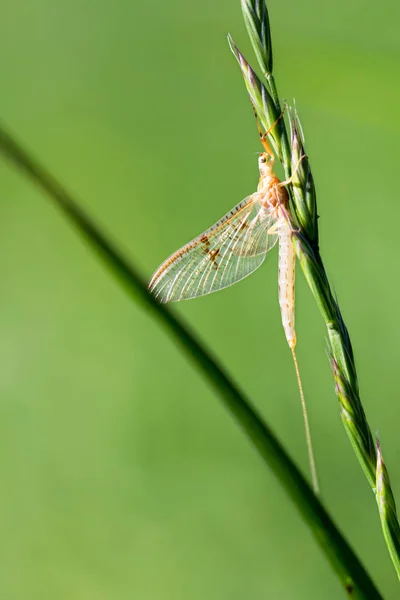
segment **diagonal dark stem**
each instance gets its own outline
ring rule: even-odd
[[[225,406],[234,417],[250,439],[265,462],[271,469],[291,499],[338,576],[344,590],[353,598],[373,600],[382,598],[370,577],[349,545],[288,454],[247,398],[205,346],[195,336],[188,327],[165,306],[160,304],[148,293],[146,284],[133,265],[125,258],[117,247],[51,175],[4,130],[0,128],[0,150],[4,157],[47,194],[96,253],[112,274],[134,300],[138,301],[162,323],[216,392]]]

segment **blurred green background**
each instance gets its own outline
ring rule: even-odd
[[[290,501],[206,384],[157,323],[129,300],[63,218],[31,184],[0,163],[0,463],[1,599],[117,600],[290,599],[343,597],[339,584]],[[228,31],[254,65],[238,0],[191,2],[62,1],[3,2],[0,42],[1,115],[6,125],[78,196],[148,276],[167,255],[214,222],[256,187],[258,137],[239,69],[225,42]],[[395,493],[400,499],[399,386],[399,199],[397,193],[399,118],[399,5],[395,0],[322,3],[316,0],[269,2],[277,83],[281,96],[297,102],[318,191],[322,253],[354,342],[363,402],[372,430],[379,430]],[[302,420],[293,366],[281,326],[277,298],[277,254],[272,252],[261,270],[231,289],[175,307],[214,349],[250,396],[303,470],[308,471]],[[340,421],[326,351],[324,326],[300,271],[297,286],[298,353],[310,414],[324,501],[387,598],[399,597],[398,584],[383,541],[374,498],[351,449]]]

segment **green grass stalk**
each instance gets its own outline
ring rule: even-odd
[[[291,202],[293,222],[293,243],[304,274],[327,328],[331,362],[340,409],[341,419],[357,457],[377,500],[385,540],[397,574],[400,579],[400,531],[394,498],[386,468],[376,447],[360,398],[358,380],[350,337],[338,304],[332,292],[319,249],[318,222],[316,195],[308,157],[306,157],[295,171],[293,183],[288,186]],[[230,38],[230,46],[239,63],[250,98],[266,130],[281,112],[278,94],[272,70],[273,64],[270,25],[267,8],[263,0],[241,0],[244,20],[265,81],[265,86]],[[284,119],[280,119],[280,127],[275,128],[276,133],[271,142],[283,165],[287,179],[291,178],[292,168],[305,153],[303,132],[296,110],[292,110],[290,119],[291,133],[291,145],[287,134]]]

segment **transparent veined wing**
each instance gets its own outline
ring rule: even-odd
[[[274,246],[278,237],[277,233],[268,234],[268,230],[276,222],[271,210],[260,205],[258,194],[253,194],[242,201],[214,225],[170,256],[156,271],[150,280],[149,289],[160,302],[177,301],[201,296],[227,287],[246,277],[258,268],[262,263],[268,250]]]

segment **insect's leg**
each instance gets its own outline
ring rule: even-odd
[[[301,233],[301,229],[297,227],[298,228],[294,228],[291,223],[291,220],[289,216],[288,212],[284,206],[280,205],[281,218],[285,221],[289,227],[292,234],[297,234]],[[278,221],[277,224],[279,223]]]
[[[273,152],[268,142],[267,137],[275,127],[280,120],[284,115],[287,106],[285,102],[282,112],[272,125],[263,133],[260,122],[257,112],[253,103],[251,102],[255,116],[258,130],[260,136],[260,140],[266,152],[270,157],[273,161],[275,158]]]
[[[287,185],[291,183],[293,183],[294,178],[297,172],[299,167],[302,160],[308,156],[305,154],[303,154],[298,161],[294,170],[290,178],[277,184],[277,187],[282,187]]]
[[[270,130],[268,130],[268,132],[264,133],[263,132],[257,112],[253,103],[251,102],[255,117],[258,131],[259,132],[260,140],[266,152],[269,156],[271,160],[274,160],[274,155],[272,150],[266,138],[266,134],[267,135]]]

